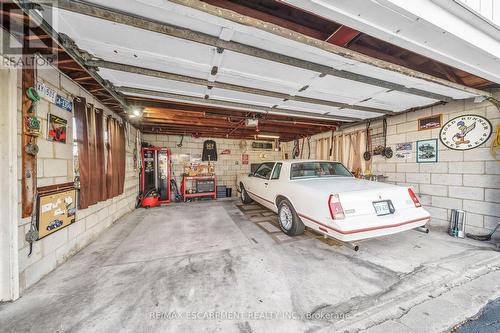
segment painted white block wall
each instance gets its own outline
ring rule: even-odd
[[[19,222],[18,227],[19,283],[22,291],[36,283],[44,276],[88,244],[122,216],[134,209],[138,188],[138,171],[133,170],[133,144],[136,133],[136,129],[130,128],[131,145],[126,144],[126,170],[124,194],[109,200],[94,205],[86,209],[77,211],[75,223],[44,238],[34,243],[32,255],[28,257],[29,246],[23,238],[30,227],[30,219],[21,219],[21,203],[19,198],[17,213]],[[42,99],[37,107],[37,116],[42,119],[42,129],[47,130],[47,116],[49,112],[68,120],[67,144],[49,142],[43,137],[38,140],[39,150],[37,165],[38,174],[37,181],[39,187],[74,181],[73,140],[73,113],[68,112]],[[38,73],[38,79],[67,97],[71,99],[75,96],[84,96],[87,101],[104,110],[107,115],[112,115],[111,111],[102,105],[85,90],[55,69],[40,69]],[[18,109],[18,143],[21,139],[20,109]],[[20,78],[17,85],[18,93],[18,101],[22,100],[21,83]],[[18,180],[18,187],[22,186],[19,171]],[[18,148],[18,157],[20,161],[21,150]]]

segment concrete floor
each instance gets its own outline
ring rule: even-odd
[[[0,305],[0,332],[128,332],[147,331],[170,332],[305,332],[359,331],[368,332],[442,332],[475,315],[488,301],[500,297],[500,254],[491,246],[478,242],[451,238],[441,231],[434,231],[427,235],[414,231],[362,242],[358,253],[344,247],[330,246],[310,236],[281,242],[246,217],[233,201],[186,203],[133,212],[114,225],[101,237],[31,288],[17,302]]]

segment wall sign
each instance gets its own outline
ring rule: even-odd
[[[67,135],[67,120],[56,116],[52,114],[48,114],[48,124],[47,139],[50,141],[62,143],[66,143]]]
[[[248,165],[249,163],[249,155],[247,154],[242,154],[242,164],[244,165]]]
[[[37,82],[36,86],[36,90],[39,95],[40,96],[45,99],[59,107],[71,113],[73,109],[73,102],[69,99],[57,93],[57,91],[51,88],[42,82]]]
[[[490,137],[492,133],[492,126],[489,120],[481,116],[475,115],[463,115],[449,120],[442,128],[439,136],[442,143],[447,147],[454,150],[467,150],[475,148],[486,142]]]

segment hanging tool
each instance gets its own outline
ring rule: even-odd
[[[25,152],[30,155],[35,156],[38,154],[39,150],[39,148],[37,144],[33,142],[33,138],[31,136],[30,141],[25,147]]]
[[[491,152],[494,158],[497,160],[500,158],[496,155],[498,155],[498,151],[500,150],[500,125],[497,125],[496,128],[496,132],[495,136],[491,145]]]
[[[294,146],[292,152],[292,159],[297,159],[295,158],[299,157],[300,152],[299,145],[300,144],[298,139],[295,139],[294,142]]]
[[[385,117],[383,120],[384,144],[384,149],[382,154],[387,158],[392,158],[393,154],[393,152],[391,148],[387,146],[387,120]]]
[[[363,157],[365,161],[369,161],[371,158],[371,147],[370,128],[370,122],[368,121],[366,125],[366,142],[365,151],[363,155]]]
[[[329,160],[333,160],[333,157],[334,153],[333,155],[334,139],[334,130],[332,130],[331,133],[330,143],[329,156]]]
[[[33,200],[32,214],[31,215],[30,230],[26,233],[25,238],[25,239],[29,244],[29,250],[28,257],[32,254],[33,248],[33,242],[37,241],[39,237],[39,233],[37,229],[36,223],[36,219],[37,209],[36,210],[37,197],[38,195],[36,191],[34,196],[35,200]]]
[[[309,136],[307,137],[308,149],[308,159],[310,159],[311,153],[311,137]]]
[[[300,153],[300,159],[304,158],[303,157],[304,147],[305,142],[305,138],[302,138],[302,147]]]

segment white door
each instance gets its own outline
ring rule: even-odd
[[[266,182],[265,189],[263,196],[267,203],[271,205],[271,207],[268,207],[276,211],[277,209],[275,202],[276,197],[279,193],[278,192],[279,185],[282,166],[283,163],[277,162],[274,167],[270,179]]]
[[[265,162],[260,165],[255,172],[251,178],[251,188],[248,190],[253,199],[263,205],[270,208],[272,207],[272,202],[265,198],[268,198],[267,191],[268,187],[271,176],[275,163],[273,162]]]

